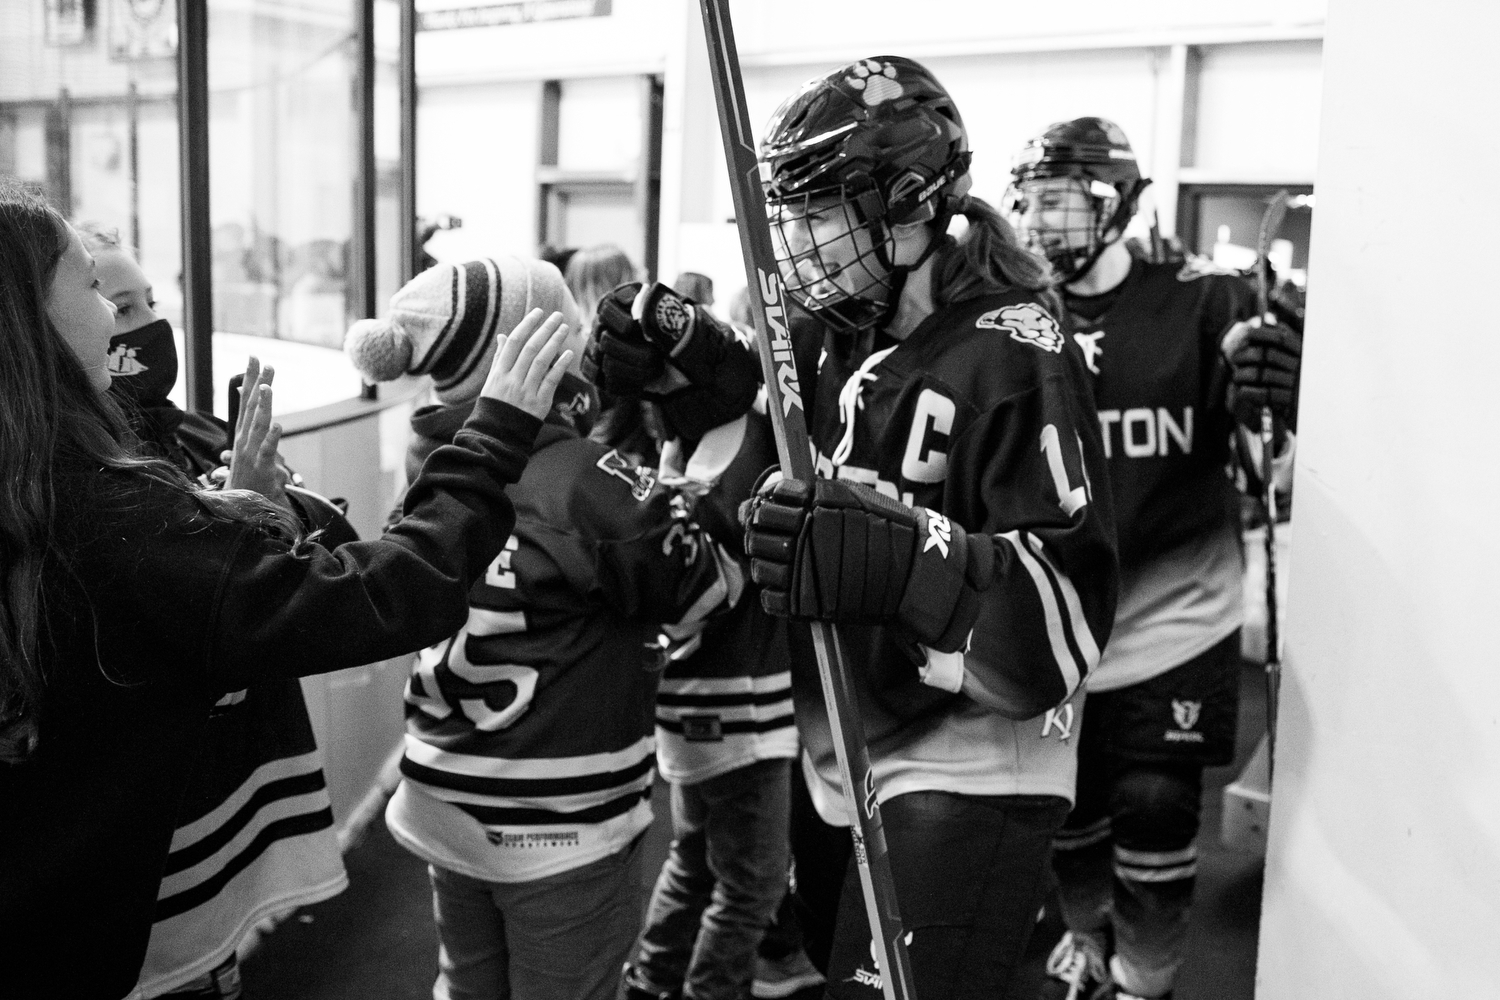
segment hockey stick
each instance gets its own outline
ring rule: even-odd
[[[786,323],[785,292],[773,254],[759,170],[727,0],[700,0],[718,111],[772,423],[782,468],[789,477],[812,483],[815,474],[791,340]],[[914,1000],[915,994],[870,762],[859,711],[836,631],[829,623],[812,623],[812,637],[847,809],[852,821],[851,834],[885,1000]]]
[[[1270,406],[1262,407],[1260,433],[1262,445],[1261,466],[1262,498],[1266,519],[1265,549],[1266,569],[1266,637],[1267,641],[1266,670],[1268,750],[1268,775],[1273,774],[1281,664],[1277,597],[1275,535],[1277,508],[1273,476],[1274,420]],[[1279,229],[1289,207],[1290,193],[1283,189],[1273,196],[1262,217],[1257,240],[1257,295],[1258,315],[1263,322],[1269,310],[1269,285],[1268,252],[1271,239]]]

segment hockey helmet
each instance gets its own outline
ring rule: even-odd
[[[891,226],[930,222],[940,237],[970,185],[968,136],[960,114],[946,90],[926,68],[904,57],[880,56],[857,61],[806,83],[773,114],[760,150],[761,170],[779,265],[790,296],[813,315],[839,330],[852,331],[879,326],[894,310],[905,276],[939,245],[934,237],[921,260],[898,267],[891,258]]]
[[[1099,117],[1084,117],[1051,125],[1040,135],[1030,140],[1017,156],[1012,169],[1013,183],[1007,200],[1023,239],[1035,250],[1045,255],[1063,279],[1078,279],[1088,272],[1108,244],[1119,238],[1134,213],[1140,194],[1150,182],[1142,177],[1133,151],[1123,130],[1113,122]],[[1089,206],[1087,213],[1066,213],[1061,225],[1050,225],[1043,230],[1026,225],[1028,198],[1039,188],[1038,182],[1059,178],[1076,181]]]

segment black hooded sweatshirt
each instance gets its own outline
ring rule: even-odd
[[[161,872],[197,743],[215,699],[265,677],[310,675],[373,662],[418,650],[454,633],[466,621],[468,588],[501,549],[515,524],[506,490],[523,470],[541,422],[504,403],[483,399],[452,444],[434,451],[406,497],[401,520],[380,540],[348,543],[331,552],[313,544],[292,547],[257,526],[214,518],[197,498],[143,477],[75,466],[62,470],[59,532],[72,563],[46,570],[43,664],[47,676],[38,749],[23,763],[0,766],[0,997],[119,998],[133,989],[147,943]]]

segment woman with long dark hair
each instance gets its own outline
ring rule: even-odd
[[[331,552],[300,539],[288,514],[262,498],[279,487],[270,373],[252,362],[227,490],[204,492],[168,462],[140,456],[119,408],[107,395],[114,308],[98,293],[93,262],[76,233],[36,195],[0,185],[0,715],[0,992],[7,997],[118,998],[133,988],[149,932],[157,888],[197,738],[217,697],[262,677],[312,674],[372,662],[424,647],[454,632],[466,619],[468,587],[503,546],[515,519],[504,489],[518,477],[568,361],[560,315],[529,314],[498,352],[480,403],[453,445],[434,452],[406,498],[403,518],[379,541],[351,543]]]

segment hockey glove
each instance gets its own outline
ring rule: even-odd
[[[1292,430],[1296,429],[1298,384],[1303,337],[1289,326],[1252,320],[1233,329],[1225,339],[1225,351],[1230,377],[1227,398],[1228,407],[1239,422],[1253,429],[1260,427],[1262,407],[1269,407],[1278,423]]]
[[[812,483],[784,479],[762,488],[752,502],[746,533],[746,551],[752,558],[752,579],[762,586],[762,604],[768,613],[785,617],[867,625],[900,625],[919,643],[944,653],[963,648],[980,609],[980,594],[989,585],[993,570],[993,547],[984,536],[973,537],[941,514],[922,508],[910,508],[859,484],[821,478]]]
[[[595,327],[602,387],[617,395],[636,396],[659,403],[664,421],[673,433],[693,439],[746,413],[753,403],[759,387],[759,366],[752,347],[741,341],[732,328],[660,282],[642,290],[638,283],[619,286],[600,304]]]
[[[584,373],[601,391],[615,396],[640,397],[646,394],[645,387],[661,378],[666,370],[664,353],[645,340],[641,326],[630,313],[641,287],[638,281],[619,285],[600,300],[594,319],[593,331],[584,359]]]

